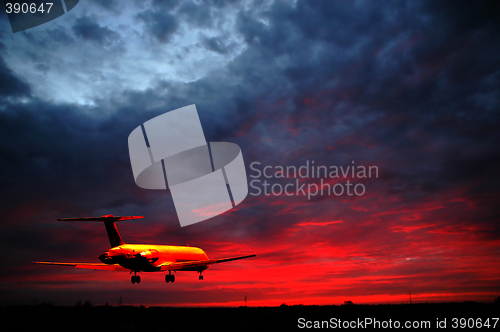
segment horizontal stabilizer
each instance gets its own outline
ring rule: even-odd
[[[115,216],[111,215],[105,215],[101,217],[91,217],[69,218],[60,218],[56,220],[63,221],[93,221],[104,222],[110,243],[111,247],[115,247],[124,244],[124,242],[119,234],[118,230],[115,224],[116,221],[136,219],[144,218],[144,216]]]
[[[136,219],[144,218],[144,216],[121,216],[105,215],[101,217],[90,217],[70,218],[59,218],[56,220],[63,221],[104,221],[102,222],[110,221],[114,221],[112,222],[118,221]]]

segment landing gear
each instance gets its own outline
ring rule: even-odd
[[[169,272],[169,275],[166,275],[165,277],[165,281],[166,283],[173,282],[171,283],[175,282],[175,276],[171,274],[170,270]]]
[[[132,284],[138,283],[138,285],[141,281],[141,277],[136,275],[136,272],[134,272],[134,276],[131,277],[131,280]]]
[[[199,280],[203,280],[203,278],[202,271],[199,271],[200,275],[199,276]]]

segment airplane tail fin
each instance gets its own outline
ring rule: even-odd
[[[105,226],[107,232],[111,247],[114,247],[125,244],[121,237],[115,224],[116,221],[129,220],[134,219],[145,218],[142,216],[121,216],[105,215],[101,217],[93,217],[71,218],[60,218],[56,220],[63,221],[100,221],[104,222]]]

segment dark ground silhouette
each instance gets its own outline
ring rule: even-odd
[[[481,324],[481,330],[500,330],[500,321],[493,327],[500,314],[500,304],[496,303],[478,303],[474,302],[454,303],[422,303],[391,305],[295,306],[263,307],[213,308],[144,307],[126,306],[119,307],[83,305],[71,306],[56,306],[49,304],[34,305],[4,306],[0,308],[4,328],[13,324],[9,330],[16,331],[179,331],[206,331],[214,329],[221,331],[274,331],[311,330],[316,321],[329,329],[373,328],[376,320],[380,323],[377,327],[390,323],[393,328],[396,320],[402,325],[407,321],[417,321],[423,325],[426,320],[435,329],[438,320],[442,322],[446,317],[446,328],[456,330],[464,324]],[[358,325],[358,321],[366,320],[373,319],[372,325]],[[453,328],[454,318],[467,320],[456,321],[457,328]],[[343,326],[344,322],[351,324],[350,328]]]

